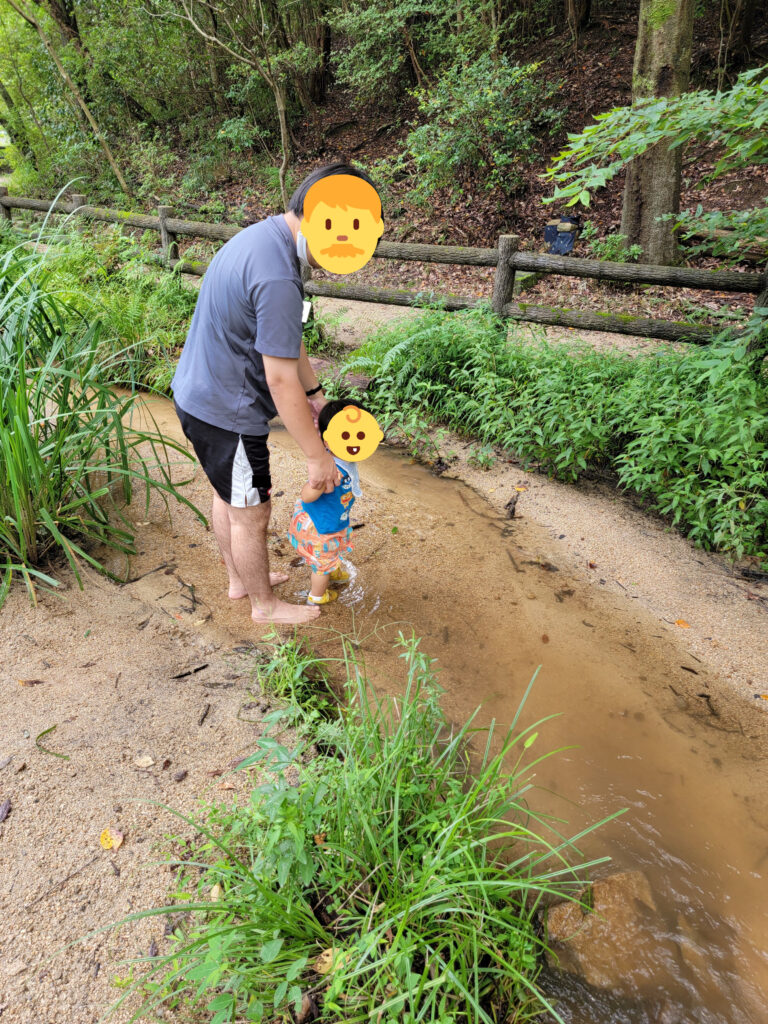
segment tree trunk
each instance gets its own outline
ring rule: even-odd
[[[579,34],[589,23],[591,15],[591,6],[592,0],[565,0],[565,15],[567,25],[575,43],[578,43]]]
[[[665,265],[673,263],[677,256],[677,245],[671,220],[658,220],[665,214],[679,213],[682,152],[680,146],[670,151],[666,143],[660,143],[632,161],[627,168],[622,212],[621,233],[626,236],[630,245],[637,244],[643,248],[642,262]],[[633,74],[633,102],[650,97],[677,97],[687,89],[689,80],[693,29],[694,0],[641,0],[638,31]]]
[[[284,86],[274,79],[270,84],[274,93],[280,128],[282,156],[282,161],[279,170],[279,179],[282,199],[284,206],[284,210],[288,210],[288,197],[286,185],[286,173],[292,157],[292,152],[287,113],[286,94]]]

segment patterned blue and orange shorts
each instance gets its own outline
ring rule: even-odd
[[[290,542],[313,572],[324,575],[329,574],[339,568],[343,556],[351,552],[354,546],[351,539],[352,530],[349,526],[340,532],[329,534],[318,534],[308,514],[303,510],[301,503],[297,503],[290,524],[288,534]]]

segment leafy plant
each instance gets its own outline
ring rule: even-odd
[[[4,601],[15,574],[24,579],[32,601],[38,584],[57,585],[46,563],[54,551],[63,554],[80,583],[80,562],[106,571],[89,549],[97,542],[130,554],[134,550],[130,529],[115,522],[109,511],[119,496],[130,502],[135,485],[144,487],[147,502],[153,489],[188,503],[171,480],[168,448],[186,456],[185,450],[150,431],[132,429],[127,422],[137,396],[114,394],[109,383],[115,365],[100,355],[103,323],[83,317],[52,293],[49,276],[41,256],[9,249],[0,261],[0,578],[0,605]]]
[[[495,462],[495,455],[493,446],[489,444],[483,445],[473,445],[468,453],[467,460],[470,464],[482,469],[491,469]]]
[[[641,246],[636,244],[627,245],[627,237],[619,233],[610,233],[602,239],[598,238],[596,229],[591,221],[586,221],[581,232],[582,239],[587,242],[590,254],[599,260],[622,262],[637,262],[643,251]]]
[[[159,912],[185,911],[195,915],[188,929],[178,931],[173,950],[153,962],[149,997],[136,1017],[167,1001],[202,1003],[217,1024],[232,1020],[276,1022],[314,1003],[318,1022],[422,1021],[434,1024],[489,1024],[500,1019],[532,1020],[545,1008],[560,1019],[536,985],[544,945],[536,921],[537,912],[549,899],[572,897],[595,862],[582,864],[575,846],[529,807],[534,767],[550,754],[534,754],[542,723],[519,727],[519,711],[506,735],[496,737],[494,727],[451,729],[441,708],[433,667],[415,639],[400,638],[407,677],[403,697],[378,698],[348,654],[345,708],[331,725],[333,742],[326,755],[312,755],[313,732],[300,730],[293,750],[271,735],[261,736],[257,751],[240,768],[259,768],[261,781],[243,807],[214,807],[197,826],[202,841],[196,855],[178,861],[180,902]],[[306,655],[293,640],[275,650],[270,671],[288,681],[307,668]],[[298,718],[288,707],[273,712],[267,720],[275,729]]]
[[[456,193],[472,173],[481,171],[486,189],[499,188],[508,193],[513,193],[522,181],[522,169],[535,160],[543,137],[550,135],[559,127],[562,115],[551,103],[558,89],[558,83],[545,81],[538,73],[539,64],[514,66],[504,57],[497,60],[485,54],[472,61],[459,60],[431,86],[416,93],[423,123],[408,134],[405,150],[413,159],[418,180],[414,190],[417,195],[428,195],[438,187],[449,186]]]

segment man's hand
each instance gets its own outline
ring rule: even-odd
[[[328,452],[324,452],[322,456],[308,459],[307,463],[309,483],[313,489],[330,494],[341,479],[341,474],[332,456]]]
[[[328,400],[324,396],[322,392],[319,392],[318,394],[308,397],[308,402],[312,411],[313,420],[316,428],[318,428],[319,413],[325,405],[328,404]]]

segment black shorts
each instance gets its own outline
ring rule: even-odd
[[[244,435],[217,427],[193,417],[174,403],[184,434],[191,443],[202,468],[217,494],[229,505],[240,508],[258,505],[270,501],[271,483],[267,435],[254,436]]]

